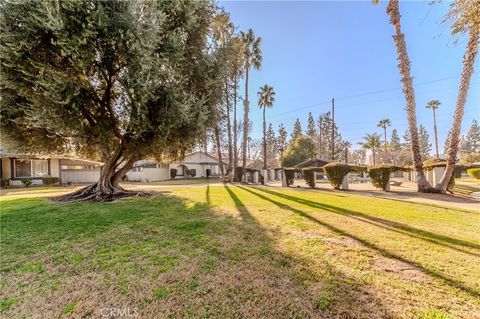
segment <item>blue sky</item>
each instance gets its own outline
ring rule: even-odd
[[[256,93],[261,85],[266,83],[273,86],[276,92],[276,101],[273,109],[267,110],[267,119],[276,129],[282,121],[290,133],[297,117],[301,119],[304,129],[309,111],[317,118],[320,113],[330,110],[332,96],[336,99],[336,121],[344,138],[356,145],[365,133],[381,132],[376,125],[379,119],[388,118],[393,122],[390,131],[395,127],[402,136],[407,127],[406,116],[394,45],[392,39],[393,29],[385,12],[387,1],[383,1],[378,5],[372,5],[370,1],[329,2],[315,1],[310,2],[270,1],[225,1],[219,3],[231,14],[231,19],[243,32],[251,28],[262,38],[263,64],[260,70],[251,72],[249,91],[251,106],[251,118],[254,123],[252,137],[261,139],[261,112],[257,105]],[[437,123],[441,150],[451,124],[467,37],[452,37],[448,23],[441,23],[448,8],[448,3],[429,5],[428,1],[400,2],[403,32],[406,36],[408,51],[411,59],[417,103],[417,121],[428,129],[433,143],[433,119],[431,110],[425,109],[426,103],[432,99],[438,99],[443,103],[437,113]],[[480,120],[480,89],[479,62],[477,58],[476,71],[472,80],[466,107],[462,131],[466,132],[474,118]],[[239,94],[244,95],[243,83]]]

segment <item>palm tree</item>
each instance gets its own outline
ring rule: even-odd
[[[242,172],[242,176],[245,175],[245,171],[247,159],[247,148],[249,116],[248,86],[249,78],[249,71],[251,66],[258,70],[260,68],[262,60],[261,48],[260,47],[261,41],[261,37],[255,37],[253,30],[249,28],[248,32],[242,32],[240,33],[243,43],[244,62],[245,76],[245,86],[244,109],[244,117],[243,140],[243,153]]]
[[[367,134],[363,137],[363,141],[358,144],[361,145],[363,149],[367,149],[372,151],[373,164],[375,165],[376,163],[376,150],[381,147],[381,138],[379,134],[378,133],[375,133],[371,134]]]
[[[265,119],[266,108],[271,108],[275,100],[275,93],[273,87],[269,86],[266,84],[261,87],[259,92],[257,94],[259,99],[258,104],[261,109],[263,108],[263,145],[264,161],[264,165],[263,169],[266,170],[267,168],[267,154],[266,131],[266,117]]]
[[[431,190],[432,188],[425,176],[423,169],[423,165],[420,150],[416,117],[416,109],[415,94],[413,86],[413,79],[411,75],[410,62],[407,51],[405,38],[401,29],[399,8],[398,4],[399,0],[389,0],[389,3],[387,7],[387,13],[390,17],[390,22],[395,30],[395,34],[393,37],[397,53],[398,65],[400,73],[403,90],[406,102],[406,107],[411,143],[412,157],[417,177],[417,187],[419,192],[426,192]],[[378,2],[377,0],[373,2]]]
[[[242,69],[244,64],[243,51],[243,41],[239,36],[235,36],[232,40],[232,49],[229,61],[231,69],[233,81],[233,166],[234,172],[238,164],[238,127],[240,123],[237,123],[237,118],[238,84],[239,80],[243,75],[243,71]]]
[[[385,152],[387,149],[387,127],[391,126],[391,122],[390,119],[383,119],[378,122],[377,126],[383,128],[384,132],[384,144]]]
[[[439,182],[434,188],[441,193],[445,193],[453,172],[459,147],[461,126],[469,87],[472,74],[473,74],[475,61],[478,50],[480,38],[480,7],[477,0],[456,0],[452,5],[447,18],[453,19],[452,28],[452,34],[463,33],[468,33],[469,37],[464,58],[459,90],[457,97],[456,106],[454,113],[452,129],[450,131],[450,136],[448,144],[447,164],[445,172]]]
[[[441,104],[441,102],[437,100],[431,100],[431,101],[427,103],[426,108],[431,109],[432,109],[433,113],[434,125],[434,133],[436,152],[436,158],[439,158],[438,143],[437,131],[436,120],[436,110]]]

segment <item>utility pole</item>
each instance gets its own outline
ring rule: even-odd
[[[331,140],[332,146],[332,160],[335,160],[335,112],[334,114],[335,110],[334,98],[332,98],[332,130],[331,134],[332,134]]]

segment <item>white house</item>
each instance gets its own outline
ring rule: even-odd
[[[133,169],[126,173],[126,181],[147,182],[152,182],[166,180],[170,179],[170,172],[168,164],[160,163],[155,162],[157,161],[145,160],[135,162]]]
[[[210,176],[220,176],[220,167],[219,162],[217,157],[211,154],[199,151],[197,151],[186,155],[182,161],[170,163],[169,168],[178,170],[176,171],[177,177],[186,177],[186,171],[194,169],[196,172],[195,177],[207,177],[207,170],[210,170]],[[222,161],[225,171],[226,171],[228,164]]]
[[[18,186],[22,185],[21,180],[27,178],[32,179],[32,184],[38,185],[43,184],[42,177],[49,176],[54,177],[58,177],[61,184],[75,184],[92,183],[98,181],[100,174],[101,162],[87,160],[61,156],[43,155],[36,154],[34,155],[6,153],[0,148],[0,164],[1,168],[0,173],[0,178],[8,178],[10,186]]]

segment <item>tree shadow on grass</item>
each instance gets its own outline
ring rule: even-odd
[[[355,240],[363,244],[364,246],[376,251],[376,252],[385,257],[394,259],[413,265],[427,274],[442,280],[452,286],[476,298],[480,297],[480,292],[476,290],[466,286],[462,283],[421,265],[404,258],[394,253],[384,249],[366,240],[349,233],[314,217],[303,211],[277,201],[260,193],[254,191],[248,188],[239,186],[242,189],[250,193],[255,195],[264,200],[272,203],[278,207],[290,211],[327,228],[338,234]],[[254,189],[281,197],[296,201],[302,203],[315,203],[315,206],[310,206],[312,207],[326,209],[325,206],[339,210],[337,207],[326,205],[323,207],[318,206],[317,203],[295,197],[259,188]]]
[[[386,229],[402,233],[420,239],[444,246],[469,254],[479,256],[478,253],[473,253],[454,246],[453,245],[461,246],[480,250],[480,245],[459,239],[454,238],[447,236],[434,233],[389,220],[373,216],[339,207],[317,202],[302,198],[258,187],[256,190],[263,192],[307,206],[325,210],[353,218],[368,223],[368,221],[374,222],[378,224],[370,223],[379,227],[383,225]]]
[[[339,293],[332,297],[320,299],[321,308],[317,307],[319,295],[301,286],[305,280],[297,278],[293,270],[303,260],[276,250],[272,238],[251,214],[238,195],[238,189],[206,187],[206,202],[193,202],[167,193],[147,198],[126,199],[110,203],[60,203],[39,199],[17,199],[2,203],[2,219],[1,228],[2,276],[10,283],[1,293],[2,300],[7,297],[17,301],[4,314],[10,317],[30,316],[41,313],[43,317],[57,317],[67,305],[76,304],[70,315],[81,317],[87,314],[100,317],[100,309],[107,307],[138,308],[140,317],[155,317],[159,314],[174,317],[197,317],[292,318],[296,316],[306,318],[321,318],[352,313],[351,318],[363,317],[367,314],[386,317],[391,316],[381,301],[370,293],[370,302],[364,303],[354,297],[367,295],[361,290],[346,297]],[[242,219],[229,217],[219,213],[211,202],[211,192],[215,196],[224,191],[231,198]],[[334,273],[337,282],[353,281],[340,273]],[[335,290],[337,283],[324,282],[323,286]],[[323,281],[312,273],[309,280]]]

